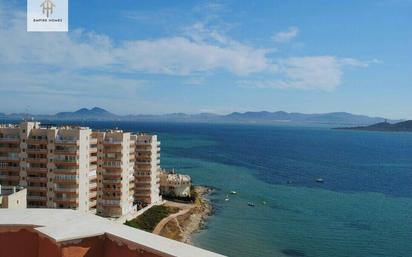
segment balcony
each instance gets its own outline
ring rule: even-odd
[[[29,186],[27,187],[28,191],[44,192],[48,191],[47,190],[47,187],[43,186]]]
[[[57,155],[75,155],[73,156],[79,155],[79,150],[77,149],[55,149],[54,152]]]
[[[122,178],[122,174],[120,172],[118,173],[110,173],[104,172],[103,175],[104,178],[113,178],[111,179],[116,178],[120,178],[118,179]]]
[[[48,199],[46,198],[48,197],[44,196],[30,195],[32,196],[28,195],[27,198],[27,200],[41,201],[45,201]]]
[[[20,153],[20,148],[14,147],[0,147],[0,152],[5,153]]]
[[[107,139],[103,141],[103,145],[121,145],[123,142],[123,140]]]
[[[55,140],[55,144],[58,145],[77,145],[75,146],[79,145],[79,140],[75,139],[67,139],[63,138],[59,138]]]
[[[150,197],[151,192],[150,191],[146,192],[142,192],[138,191],[135,190],[134,196],[137,197],[144,197],[142,198],[146,197]]]
[[[56,182],[60,182],[65,183],[63,182],[74,183],[78,183],[79,181],[79,179],[77,175],[55,175],[54,181]]]
[[[58,203],[76,203],[77,205],[78,201],[78,197],[76,196],[55,196],[54,199],[55,202]]]
[[[121,184],[122,182],[122,180],[117,180],[105,179],[101,182],[103,182],[103,184]]]
[[[57,193],[74,193],[78,194],[79,193],[79,189],[76,187],[69,188],[63,187],[55,187],[54,191]]]
[[[16,156],[0,156],[0,161],[5,161],[16,162],[20,162],[20,157]]]
[[[54,158],[54,162],[57,164],[63,164],[68,165],[75,166],[79,164],[79,161],[75,159],[71,159],[59,158]]]
[[[27,179],[29,182],[40,182],[47,183],[47,177],[32,177],[28,176]]]
[[[31,168],[27,168],[27,173],[41,173],[43,174],[48,172],[48,169],[47,168],[33,167],[29,167]]]
[[[9,171],[20,172],[20,167],[18,166],[0,166],[0,171]]]
[[[48,153],[48,149],[46,148],[27,148],[26,151],[28,153],[35,153],[46,154]]]
[[[48,142],[47,138],[36,139],[34,138],[31,138],[27,139],[27,144],[36,145],[47,145],[48,143]]]
[[[73,175],[77,175],[79,173],[79,169],[74,168],[70,169],[63,168],[59,167],[57,167],[54,171],[55,174],[62,174]]]
[[[120,200],[102,200],[101,203],[102,205],[107,206],[120,206]]]
[[[9,143],[18,143],[20,142],[20,138],[16,137],[2,137],[1,139],[0,137],[0,142]]]
[[[8,175],[0,174],[0,179],[3,180],[14,181],[18,181],[20,180],[20,176],[12,175]]]
[[[41,158],[27,158],[26,161],[32,163],[47,163],[48,161],[47,157],[43,157]]]

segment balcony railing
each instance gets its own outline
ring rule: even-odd
[[[1,174],[0,175],[0,179],[5,180],[13,180],[15,181],[20,180],[20,176],[7,175]]]
[[[67,181],[72,182],[70,181],[77,182],[78,182],[79,179],[78,176],[74,175],[55,175],[55,180],[62,181]]]
[[[33,173],[47,173],[48,171],[48,169],[44,167],[45,168],[37,167],[29,167],[28,169],[27,167],[27,172],[30,173],[30,172]]]
[[[45,137],[41,137],[43,138],[28,138],[27,141],[29,143],[33,142],[35,143],[39,143],[39,142],[43,143],[47,143],[48,141],[49,140]]]
[[[60,196],[55,196],[54,199],[54,201],[63,202],[76,202],[77,204],[78,200],[78,197],[76,196],[70,197],[72,196],[64,196],[66,197]]]
[[[79,140],[77,139],[61,138],[57,138],[55,141],[56,144],[64,144],[77,145],[79,144]]]
[[[123,142],[122,140],[108,139],[107,139],[103,141],[103,144],[114,144],[119,145],[117,144],[122,144]]]
[[[33,182],[47,182],[47,177],[32,177],[28,176],[27,179],[28,181]]]
[[[120,180],[116,180],[104,179],[103,182],[105,184],[120,184],[123,182]]]
[[[57,155],[77,155],[79,154],[79,150],[77,149],[55,149],[54,153]]]
[[[47,187],[43,186],[29,186],[26,188],[30,191],[47,191]]]
[[[77,188],[71,188],[59,187],[55,187],[54,191],[57,192],[64,192],[75,193],[79,193],[79,189]]]
[[[35,162],[39,163],[37,162],[47,163],[48,161],[47,157],[44,157],[40,158],[27,158],[26,161],[29,162]]]
[[[0,166],[0,171],[20,171],[20,167],[18,166]]]
[[[103,200],[101,201],[102,205],[111,206],[119,206],[120,204],[120,200]]]
[[[29,153],[47,153],[48,151],[48,149],[46,148],[27,148],[26,152],[27,151]]]
[[[30,200],[42,201],[46,201],[47,199],[47,197],[45,196],[40,196],[32,195],[30,196],[31,195],[27,196],[27,199]]]
[[[16,156],[0,156],[0,161],[20,161],[20,157]]]
[[[19,142],[20,140],[20,138],[16,137],[2,137],[1,139],[0,137],[0,142]]]

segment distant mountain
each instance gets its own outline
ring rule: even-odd
[[[339,112],[320,114],[311,114],[293,113],[289,113],[281,111],[277,112],[270,112],[264,111],[262,112],[249,112],[241,113],[235,112],[228,115],[226,117],[232,120],[245,122],[252,123],[266,123],[281,122],[304,123],[322,124],[361,125],[367,125],[385,121],[387,119],[380,117],[370,117],[363,115],[356,115],[348,113],[343,112]]]
[[[339,112],[320,114],[289,113],[284,111],[272,112],[263,111],[259,112],[245,112],[243,113],[235,112],[225,115],[221,115],[210,113],[189,114],[181,113],[174,113],[159,115],[127,115],[123,116],[114,114],[104,109],[97,107],[91,109],[83,108],[73,112],[61,112],[51,115],[11,114],[0,114],[0,119],[24,119],[31,118],[39,120],[66,120],[68,121],[73,120],[118,121],[175,122],[221,123],[236,123],[259,124],[293,123],[298,124],[325,124],[345,126],[363,126],[383,122],[387,119],[378,117],[370,117],[362,115],[356,115],[343,112]],[[399,121],[390,121],[394,123]]]
[[[93,120],[107,120],[118,119],[122,117],[117,115],[116,115],[107,111],[107,110],[101,108],[95,107],[91,109],[83,108],[78,110],[74,112],[60,112],[54,115],[55,118],[60,119],[65,119],[74,120],[78,119],[82,120],[86,119]]]
[[[376,131],[382,131],[403,132],[412,132],[412,120],[407,120],[409,121],[405,121],[392,124],[388,122],[382,122],[378,123],[368,126],[354,127],[338,128],[336,129],[355,130]]]

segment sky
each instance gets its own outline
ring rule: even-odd
[[[69,0],[69,32],[26,32],[26,0],[0,0],[0,112],[8,113],[28,111],[35,114],[48,114],[98,106],[118,114],[155,114],[181,112],[190,113],[209,112],[223,114],[235,111],[280,111],[311,113],[321,113],[341,111],[391,118],[412,118],[412,0],[352,0],[341,1],[319,0],[308,1],[248,0],[208,1],[154,0],[149,1],[135,0]]]

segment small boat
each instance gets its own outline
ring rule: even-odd
[[[315,182],[320,183],[324,183],[324,180],[321,178],[319,178],[315,180],[317,181]]]
[[[235,191],[230,191],[230,194],[235,195],[238,193]]]
[[[266,201],[262,201],[262,204],[265,205],[266,205]]]
[[[247,206],[254,207],[255,205],[255,204],[251,202],[246,203],[249,205]]]
[[[229,195],[226,195],[225,200],[225,201],[229,201],[230,200],[228,196]]]

